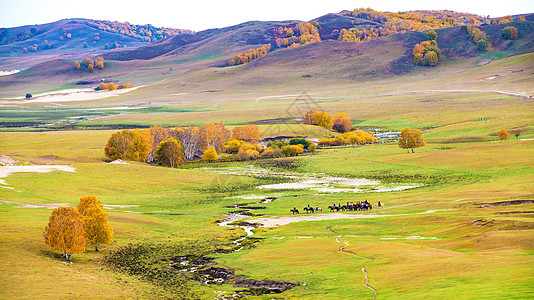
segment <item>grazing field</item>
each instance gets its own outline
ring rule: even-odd
[[[147,85],[119,96],[96,100],[38,104],[9,99],[0,110],[0,154],[19,160],[19,165],[69,165],[75,172],[55,171],[44,173],[15,172],[0,178],[0,298],[174,298],[229,299],[246,296],[251,299],[375,299],[528,299],[534,292],[534,114],[532,107],[534,53],[516,55],[481,64],[486,55],[447,61],[434,68],[417,68],[401,77],[367,69],[352,75],[352,68],[373,55],[367,51],[346,66],[341,58],[325,65],[329,57],[303,58],[290,65],[283,64],[298,53],[289,49],[249,64],[230,68],[214,67],[221,57],[218,53],[180,58],[168,56],[146,61],[114,62],[99,75],[129,80],[134,78]],[[103,151],[111,135],[118,130],[162,125],[172,127],[223,122],[228,128],[257,123],[262,139],[294,137],[331,138],[340,134],[322,127],[303,124],[301,118],[310,110],[348,113],[354,127],[365,130],[399,131],[406,127],[420,129],[427,144],[411,153],[399,147],[396,141],[359,145],[319,147],[315,152],[292,157],[238,161],[223,160],[214,162],[192,161],[177,170],[139,162],[112,164]],[[43,233],[52,209],[62,205],[76,206],[83,195],[95,195],[103,203],[115,233],[113,242],[74,256],[72,265],[44,243]],[[396,46],[376,67],[378,71],[407,49],[397,41],[386,40],[378,44],[385,52],[390,42]],[[372,203],[373,210],[329,212],[328,205],[364,202]],[[303,50],[359,48],[330,41],[326,46],[310,45]],[[58,89],[72,87],[72,79],[58,70]],[[499,141],[498,131],[505,128],[511,134],[507,141]],[[323,208],[312,216],[303,210],[309,206]],[[26,86],[13,83],[13,93],[21,93]],[[302,70],[296,64],[318,59]],[[38,88],[47,84],[37,82],[27,86]],[[17,74],[23,79],[35,69]],[[294,207],[301,212],[297,216],[289,211]]]

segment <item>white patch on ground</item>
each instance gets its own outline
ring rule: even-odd
[[[13,70],[9,71],[0,71],[0,76],[6,76],[18,73],[19,72],[21,71],[19,70]]]
[[[120,159],[118,159],[116,160],[113,161],[109,163],[111,164],[129,164],[129,163]]]
[[[104,208],[126,208],[135,207],[139,207],[139,205],[103,205]]]
[[[290,216],[267,218],[259,218],[255,219],[247,220],[247,222],[252,223],[257,223],[261,224],[261,227],[274,227],[286,225],[292,223],[306,221],[320,221],[324,220],[345,219],[372,218],[392,217],[414,215],[412,214],[401,214],[387,215],[365,214],[353,214],[333,213],[328,214],[304,215],[294,217]],[[414,214],[428,214],[436,212],[453,210],[451,209],[438,209],[436,210],[429,210]]]
[[[283,196],[283,194],[274,194],[269,196],[263,195],[258,195],[253,194],[249,195],[243,195],[239,196],[227,197],[224,199],[235,199],[254,200],[262,200],[266,198],[270,198],[272,197],[277,198]],[[272,202],[267,200],[264,203]]]
[[[451,202],[457,202],[471,200],[477,200],[474,198],[467,198],[463,199],[454,200]]]
[[[13,173],[17,173],[23,172],[25,173],[30,172],[45,173],[53,171],[57,171],[76,172],[75,168],[65,165],[30,165],[28,166],[0,166],[0,178],[5,178]],[[0,179],[0,185],[8,185],[4,180]],[[10,188],[5,186],[4,186],[4,188]]]
[[[68,203],[51,203],[45,204],[29,203],[17,202],[2,200],[0,200],[1,203],[13,204],[17,204],[21,206],[21,207],[30,208],[47,208],[52,209],[63,206],[69,206]]]
[[[363,178],[350,178],[327,176],[323,174],[309,173],[304,174],[300,173],[294,173],[288,172],[284,173],[262,168],[251,166],[246,167],[210,168],[204,168],[205,171],[228,175],[247,176],[266,176],[298,180],[294,182],[264,185],[255,187],[256,189],[269,190],[294,190],[307,189],[317,191],[322,194],[331,193],[338,193],[349,192],[353,193],[362,192],[381,192],[400,191],[420,187],[420,184],[407,185],[393,184],[388,184],[384,186],[380,186],[380,181],[371,180]],[[359,189],[360,186],[373,186],[377,186],[373,188]]]
[[[404,237],[383,237],[379,239],[384,240],[396,240],[400,239],[409,240],[435,240],[439,239],[436,237],[431,237],[413,236],[408,236]]]
[[[144,86],[138,86],[138,87],[119,89],[112,91],[95,91],[94,88],[70,89],[34,95],[31,99],[25,100],[25,97],[5,98],[0,103],[20,104],[33,103],[47,103],[66,102],[87,101],[101,99],[116,96],[133,91]]]

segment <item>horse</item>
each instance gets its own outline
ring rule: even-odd
[[[295,214],[299,214],[299,213],[298,209],[294,208],[295,209],[291,209],[290,212],[292,212],[293,214],[297,213]]]
[[[335,211],[339,211],[340,209],[340,207],[338,206],[328,206],[328,207],[332,213],[335,209]]]
[[[315,211],[318,212],[322,212],[322,208],[318,207],[316,207]]]
[[[304,208],[303,210],[307,213],[311,213],[309,212],[313,213],[315,212],[313,207],[311,207],[307,206],[309,207],[304,207]]]

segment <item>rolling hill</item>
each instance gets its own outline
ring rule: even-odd
[[[436,28],[438,44],[443,53],[438,69],[449,65],[461,68],[469,68],[473,61],[489,61],[517,54],[532,52],[534,48],[534,24],[532,15],[526,15],[526,20],[503,23],[478,17],[474,21],[491,42],[492,46],[488,51],[479,51],[472,41],[463,22],[474,15],[447,12],[418,12],[415,16],[399,14],[384,14],[375,11],[363,10],[328,14],[313,20],[319,30],[320,42],[299,47],[278,46],[286,28],[294,28],[297,33],[299,21],[252,21],[232,26],[193,33],[182,31],[149,44],[137,36],[123,35],[93,27],[87,20],[79,19],[64,20],[41,26],[43,33],[22,41],[12,41],[17,32],[28,32],[29,26],[11,30],[4,38],[0,50],[9,55],[21,55],[19,47],[67,32],[71,33],[71,38],[42,53],[70,53],[60,56],[39,56],[41,51],[26,54],[37,58],[28,62],[18,57],[10,57],[10,62],[33,64],[30,68],[17,74],[0,78],[0,84],[11,88],[2,93],[2,97],[20,96],[28,92],[36,93],[40,91],[76,87],[78,82],[96,82],[101,78],[118,82],[131,82],[138,86],[166,80],[155,85],[167,87],[173,85],[185,90],[210,90],[225,89],[244,90],[278,85],[282,82],[321,85],[327,81],[348,84],[391,77],[412,72],[429,71],[433,68],[414,65],[412,51],[414,45],[427,39],[425,33],[414,29]],[[228,68],[228,61],[235,55],[248,49],[254,49],[266,43],[273,45],[270,53],[245,65]],[[100,56],[106,58],[106,68],[92,73],[73,70],[72,60]],[[362,42],[343,42],[338,40],[341,31],[352,29],[361,33]],[[519,40],[504,40],[501,36],[502,29],[511,24],[519,29]],[[84,51],[83,40],[93,36],[99,30],[100,38],[92,52]],[[102,43],[118,40],[130,47],[107,50],[102,49]],[[168,100],[169,95],[156,95],[151,90],[147,95]],[[440,20],[432,16],[437,16],[451,23],[426,20]]]

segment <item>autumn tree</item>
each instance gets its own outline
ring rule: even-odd
[[[148,161],[151,162],[155,160],[156,149],[162,141],[166,140],[170,137],[170,133],[169,128],[154,125],[149,128],[149,131],[152,137],[152,139],[151,152],[150,150]]]
[[[223,123],[214,123],[212,124],[206,124],[200,127],[201,142],[200,146],[202,150],[206,150],[213,146],[218,154],[220,153],[223,145],[231,136],[231,132],[227,129]]]
[[[245,141],[249,143],[256,143],[258,142],[260,138],[260,134],[259,127],[256,125],[243,125],[245,126],[240,126],[232,128],[232,138],[234,139],[241,140]]]
[[[70,261],[74,253],[81,253],[85,252],[86,238],[84,227],[84,221],[77,208],[71,207],[58,207],[53,210],[49,218],[49,222],[44,231],[44,235],[45,243],[55,250],[62,251],[66,259]]]
[[[94,68],[94,65],[93,64],[89,64],[87,68],[90,72],[93,72]]]
[[[210,146],[209,149],[204,152],[202,156],[202,160],[209,161],[213,161],[218,159],[218,155],[214,147],[215,146]]]
[[[424,41],[419,44],[416,44],[413,49],[414,63],[425,66],[435,66],[438,62],[441,54],[441,50],[439,49],[435,40],[430,41]]]
[[[281,152],[286,156],[296,156],[304,152],[304,148],[303,146],[299,144],[300,145],[288,145],[281,148]]]
[[[89,58],[86,58],[82,60],[83,65],[86,67],[87,67],[92,64],[93,65],[94,65],[94,61],[93,60]]]
[[[95,61],[95,62],[94,66],[100,69],[103,69],[104,67],[104,58],[102,57],[98,57]]]
[[[114,160],[118,159],[122,159],[136,161],[145,161],[151,149],[152,137],[148,129],[136,129],[132,130],[124,130],[112,134],[105,148],[105,153],[107,157]]]
[[[79,61],[75,61],[74,64],[76,70],[79,70],[81,66],[80,65]]]
[[[223,151],[227,153],[237,153],[242,145],[246,143],[245,141],[234,139],[232,139],[228,141],[223,145],[222,150]]]
[[[503,141],[508,139],[509,135],[510,135],[507,131],[506,129],[502,129],[498,132],[499,138],[499,140]]]
[[[98,244],[107,244],[111,242],[113,237],[113,230],[108,220],[108,213],[104,211],[103,206],[99,200],[93,195],[91,196],[85,196],[81,197],[77,208],[79,212],[83,217],[87,243],[94,244],[95,248],[95,251],[98,251]]]
[[[422,137],[422,133],[420,130],[414,129],[410,129],[408,126],[401,131],[401,135],[398,143],[399,147],[403,149],[407,149],[408,153],[410,148],[414,154],[414,148],[422,147],[426,145]]]
[[[314,124],[328,129],[332,129],[333,123],[333,118],[331,114],[321,111],[316,111],[312,114],[311,118],[312,120],[312,124]]]
[[[518,19],[518,21],[526,21],[526,17],[524,16],[519,16]]]
[[[518,39],[518,30],[516,27],[512,26],[506,26],[506,27],[502,29],[502,36],[504,39],[513,40]]]
[[[341,133],[347,132],[351,130],[352,126],[352,123],[348,115],[344,113],[338,113],[334,115],[333,120],[333,124],[332,129]]]
[[[236,155],[237,158],[243,160],[255,159],[255,158],[259,157],[260,153],[264,151],[264,148],[256,144],[252,144],[244,142],[240,147]]]
[[[160,143],[156,150],[156,159],[160,165],[175,168],[181,167],[183,165],[184,157],[183,149],[179,141],[172,137]]]
[[[303,118],[303,123],[309,125],[311,125],[313,121],[312,120],[312,115],[316,112],[314,111],[308,111]]]
[[[426,33],[427,40],[436,40],[437,36],[437,33],[435,31],[431,30]]]

